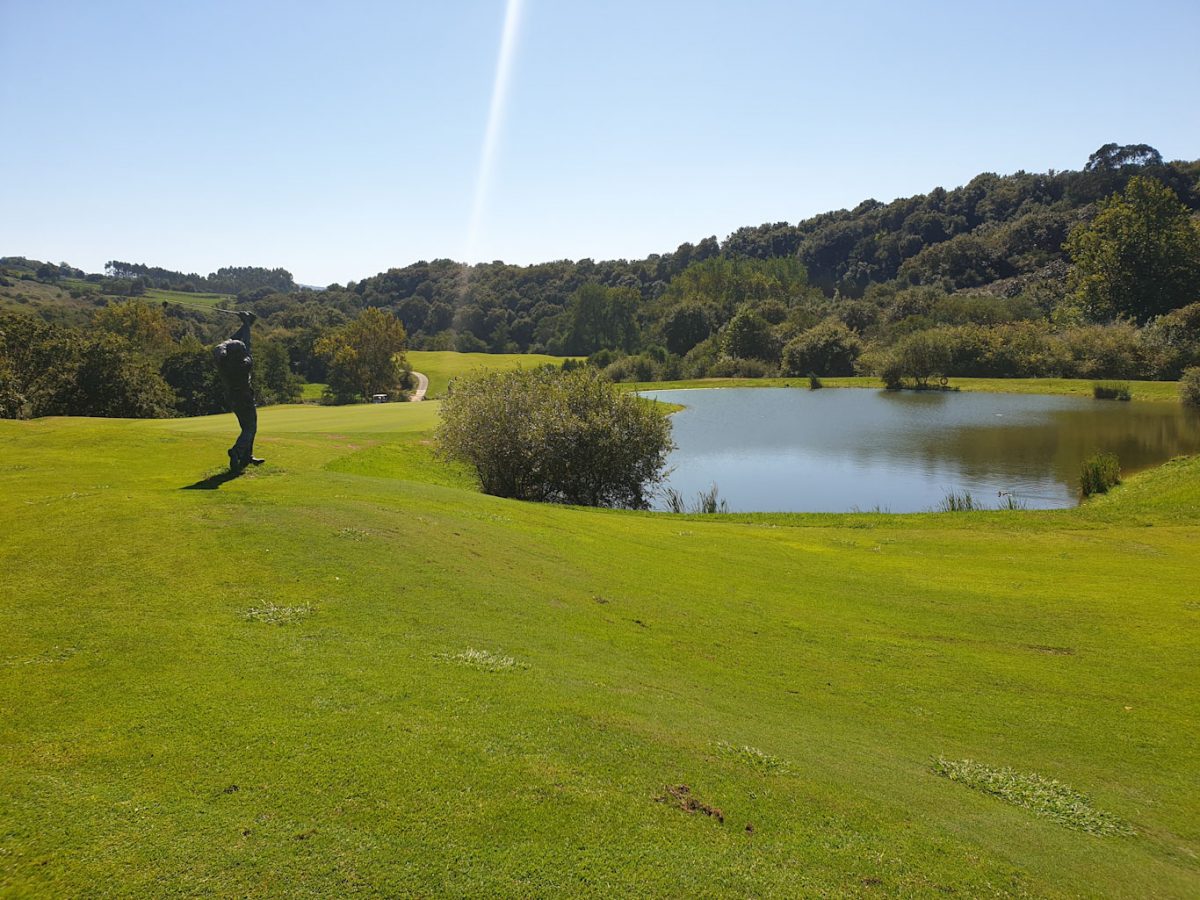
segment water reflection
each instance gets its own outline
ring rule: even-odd
[[[690,497],[715,481],[733,511],[841,511],[881,507],[896,512],[932,509],[949,490],[968,490],[993,505],[999,492],[1010,491],[1032,509],[1074,505],[1080,461],[1096,450],[1117,452],[1126,473],[1161,463],[1175,455],[1200,452],[1200,414],[1169,403],[1095,401],[1081,398],[1028,395],[889,392],[847,389],[815,391],[755,388],[650,392],[646,395],[688,406],[673,417],[676,450],[668,483]]]

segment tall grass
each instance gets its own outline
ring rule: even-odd
[[[1110,488],[1121,483],[1120,465],[1117,456],[1110,452],[1100,452],[1090,456],[1082,463],[1080,475],[1080,487],[1082,496],[1086,497],[1096,494],[1107,493]]]
[[[998,510],[1019,511],[1028,509],[1027,502],[1019,499],[1010,492],[1002,492],[998,495],[1002,498],[997,508]]]
[[[695,502],[689,506],[686,502],[681,492],[673,488],[666,488],[665,493],[665,501],[670,512],[677,513],[710,514],[729,512],[727,502],[719,497],[719,490],[714,482],[708,490],[698,492]]]
[[[1096,382],[1092,384],[1093,396],[1096,399],[1129,401],[1131,397],[1130,385],[1126,382]]]
[[[970,491],[957,492],[952,490],[948,492],[936,507],[936,511],[943,512],[953,512],[976,511],[984,508],[983,504],[974,498]]]

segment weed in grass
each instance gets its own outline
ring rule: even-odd
[[[664,793],[654,798],[656,802],[667,804],[690,813],[700,813],[716,819],[719,823],[724,824],[724,813],[718,808],[700,800],[692,795],[690,787],[685,784],[665,787]]]
[[[370,533],[364,530],[351,528],[343,528],[337,533],[341,537],[356,542],[360,542],[369,537]]]
[[[25,658],[11,657],[5,660],[3,664],[9,666],[42,665],[65,661],[75,655],[79,651],[74,647],[61,647],[55,646],[34,656]]]
[[[972,495],[968,490],[961,493],[949,491],[936,507],[934,511],[943,512],[952,512],[975,511],[984,508]]]
[[[746,765],[764,774],[786,774],[790,769],[787,761],[749,745],[739,746],[722,741],[716,744],[717,751],[720,755]]]
[[[443,653],[435,655],[437,659],[466,667],[489,672],[506,672],[520,670],[529,668],[528,664],[508,656],[501,656],[485,650],[478,650],[469,648],[456,654]]]
[[[1081,496],[1086,497],[1096,494],[1107,493],[1109,489],[1121,483],[1121,476],[1119,460],[1115,454],[1108,452],[1102,452],[1091,455],[1081,464],[1080,479]]]
[[[315,608],[310,604],[295,606],[280,606],[273,603],[269,603],[247,609],[244,614],[244,618],[248,621],[259,622],[281,626],[296,623],[315,614]]]
[[[1111,814],[1094,808],[1087,797],[1062,783],[1036,774],[1022,774],[1008,768],[992,768],[970,760],[948,760],[940,756],[932,767],[935,774],[988,794],[1074,829],[1097,835],[1132,835],[1134,831],[1131,826]]]
[[[1036,652],[1054,655],[1062,655],[1066,656],[1075,655],[1076,651],[1074,648],[1068,647],[1030,644],[1025,647]]]

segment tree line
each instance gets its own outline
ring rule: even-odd
[[[234,331],[227,318],[223,323],[195,310],[123,298],[94,310],[85,328],[51,322],[23,313],[0,312],[0,418],[25,418],[55,415],[77,415],[144,418],[205,415],[228,411],[228,401],[213,361],[213,345]],[[320,362],[327,402],[346,403],[367,400],[379,392],[401,398],[410,376],[404,353],[406,337],[402,324],[392,314],[372,308],[351,319],[300,335],[305,352]],[[274,327],[253,339],[253,384],[258,406],[300,400],[304,379],[292,364],[295,336]]]
[[[563,260],[522,267],[498,262],[469,266],[447,260],[424,261],[321,291],[282,289],[266,269],[239,269],[237,303],[256,312],[269,341],[280,345],[292,376],[329,385],[335,399],[362,397],[361,379],[345,376],[350,356],[331,354],[326,338],[372,311],[401,326],[406,348],[583,355],[611,380],[636,381],[715,376],[875,374],[892,383],[925,384],[932,376],[969,375],[1175,378],[1200,360],[1200,275],[1200,162],[1167,162],[1148,145],[1108,145],[1097,150],[1080,171],[978,175],[966,185],[882,204],[874,200],[802,221],[738,229],[722,242],[713,237],[640,260]],[[96,294],[79,294],[82,303],[109,304],[108,288],[160,276],[165,270],[114,262]],[[175,326],[202,341],[216,339],[202,314],[173,308],[166,313]],[[173,287],[189,276],[168,272]],[[68,314],[41,309],[43,317]]]
[[[203,277],[193,273],[187,274],[162,268],[113,260],[106,263],[105,274],[108,278],[137,281],[145,287],[190,292],[205,292],[234,294],[266,288],[272,291],[284,293],[299,290],[291,273],[283,268],[268,269],[260,267],[223,267]]]

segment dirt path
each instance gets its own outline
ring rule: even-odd
[[[429,386],[429,380],[424,374],[417,372],[411,372],[417,379],[418,383],[416,388],[410,397],[410,402],[419,402],[424,400]]]

